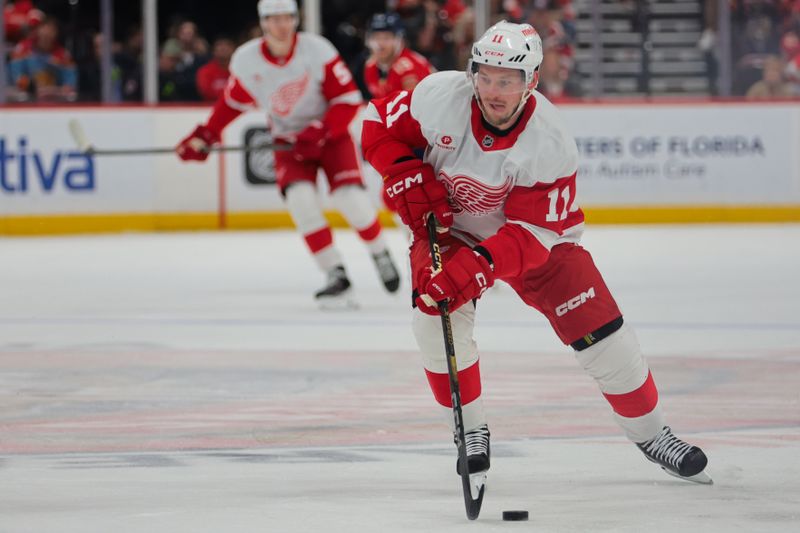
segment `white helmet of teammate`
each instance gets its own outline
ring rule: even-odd
[[[542,41],[538,33],[531,25],[510,23],[503,20],[487,30],[473,45],[471,58],[468,63],[467,74],[472,83],[474,92],[479,104],[484,109],[476,86],[475,75],[482,64],[503,68],[521,70],[524,76],[525,86],[521,100],[515,112],[519,111],[524,105],[538,83],[538,69],[543,59],[543,50]]]
[[[298,8],[296,0],[259,0],[258,5],[258,13],[261,18],[273,15],[287,14],[298,15]]]

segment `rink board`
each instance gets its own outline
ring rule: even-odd
[[[275,185],[272,154],[235,152],[211,155],[205,164],[183,163],[171,154],[152,156],[86,156],[78,151],[68,132],[67,121],[78,118],[91,142],[99,148],[135,148],[172,146],[208,114],[208,107],[148,107],[0,108],[0,234],[39,234],[106,231],[290,227],[291,221]],[[563,105],[563,114],[582,154],[579,172],[579,200],[591,223],[800,221],[800,116],[800,103],[749,104],[751,103]],[[270,138],[263,130],[264,116],[254,111],[239,118],[225,130],[224,143],[238,145]],[[364,168],[368,188],[375,205],[379,206],[380,177],[365,163]],[[342,219],[329,212],[334,226],[344,225]],[[359,123],[355,120],[352,130],[358,138]]]

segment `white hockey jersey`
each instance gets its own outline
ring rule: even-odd
[[[264,39],[260,38],[254,39],[240,46],[233,55],[230,65],[231,75],[224,94],[225,102],[232,108],[243,111],[255,108],[266,109],[274,137],[291,140],[292,136],[303,129],[313,121],[322,119],[329,107],[340,103],[358,106],[362,99],[350,72],[331,43],[319,35],[297,32],[290,55],[285,58],[277,58],[271,55]],[[347,123],[341,128],[346,131]]]
[[[454,215],[453,234],[474,245],[496,234],[504,225],[513,224],[529,232],[548,250],[554,245],[566,242],[578,242],[583,230],[583,215],[576,201],[575,181],[578,163],[578,152],[574,139],[567,131],[556,108],[542,95],[536,92],[530,97],[518,123],[503,135],[485,127],[469,80],[463,72],[448,71],[427,76],[411,93],[404,91],[370,103],[364,121],[362,144],[367,158],[380,173],[400,158],[412,155],[413,148],[424,148],[424,161],[432,165],[439,180],[447,186]]]

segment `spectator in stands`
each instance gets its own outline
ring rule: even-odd
[[[406,30],[406,37],[409,47],[425,56],[437,70],[450,70],[459,67],[457,55],[458,49],[465,43],[457,42],[454,35],[454,28],[463,26],[462,17],[471,15],[471,11],[467,9],[462,0],[396,0],[396,12],[400,15]],[[464,31],[459,34],[461,39],[471,38],[471,34]]]
[[[545,46],[543,60],[539,68],[539,85],[536,89],[552,101],[557,101],[582,96],[582,89],[575,77],[571,75],[572,62],[571,58],[563,55],[561,46],[555,45]]]
[[[161,66],[160,72],[165,76],[165,82],[162,86],[162,96],[166,96],[171,101],[200,101],[196,85],[196,78],[198,70],[209,60],[208,54],[209,46],[206,40],[199,35],[197,27],[194,22],[184,20],[174,25],[170,32],[172,36],[163,44],[160,62]]]
[[[136,25],[131,27],[128,31],[127,37],[118,54],[115,55],[115,60],[120,69],[121,81],[121,98],[125,101],[142,101],[142,73],[143,33],[140,26]]]
[[[17,1],[6,2],[2,13],[6,39],[8,43],[16,44],[29,35],[30,31],[36,27],[44,18],[44,14],[40,10],[36,8],[31,0],[15,0]]]
[[[179,60],[179,65],[183,65],[184,69],[202,65],[207,61],[209,48],[208,42],[199,34],[197,26],[193,21],[181,21],[170,30],[171,37],[165,42],[163,47],[180,51]]]
[[[784,65],[780,58],[776,56],[769,56],[764,60],[762,79],[754,84],[747,92],[746,97],[748,100],[752,100],[780,98],[791,98],[794,94],[792,85],[785,80],[783,76]]]
[[[450,10],[444,9],[448,13],[447,20],[451,20],[451,34],[455,50],[456,68],[466,68],[467,63],[471,56],[472,50],[472,45],[476,39],[475,32],[475,14],[473,9],[465,5],[459,0],[460,5],[456,5]]]
[[[545,48],[558,47],[563,61],[570,60],[574,57],[575,34],[574,21],[574,13],[569,2],[564,2],[560,0],[534,0],[527,12],[527,22],[533,26],[540,34]]]
[[[183,21],[175,25],[170,33],[174,36],[164,42],[159,61],[159,71],[161,99],[167,101],[199,101],[200,97],[197,90],[196,81],[197,72],[208,60],[207,52],[209,47],[207,41],[199,35],[195,23],[188,21]]]
[[[77,93],[77,71],[71,55],[59,42],[59,26],[53,18],[45,18],[33,31],[30,37],[20,42],[14,49],[8,66],[10,80],[17,92],[11,96],[19,100],[35,99],[39,101],[75,101]]]
[[[781,50],[786,66],[784,73],[785,77],[795,88],[796,94],[800,88],[800,38],[795,31],[789,31],[782,37],[781,44]]]
[[[236,47],[234,41],[228,37],[219,37],[213,42],[212,53],[212,59],[197,71],[196,79],[197,89],[202,100],[215,102],[223,92],[227,83],[229,76],[229,66],[230,60]]]
[[[703,30],[700,38],[697,44],[698,49],[706,53],[710,53],[716,43],[716,36],[718,20],[718,0],[704,0],[703,5]]]
[[[731,10],[734,40],[732,40],[735,66],[734,77],[734,93],[740,95],[745,94],[749,88],[761,77],[763,65],[767,56],[778,55],[780,51],[780,34],[778,30],[780,23],[777,5],[769,0],[738,0],[733,2]]]
[[[186,69],[181,61],[182,51],[176,43],[168,41],[162,49],[159,58],[159,97],[161,101],[182,102],[199,101],[196,83],[196,70]]]
[[[92,36],[92,50],[88,57],[79,65],[79,76],[80,100],[94,102],[102,101],[102,85],[101,64],[103,35],[96,31]],[[121,102],[121,71],[117,61],[120,47],[119,43],[114,43],[112,50],[112,89],[111,102]]]

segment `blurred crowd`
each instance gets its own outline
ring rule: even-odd
[[[86,29],[68,39],[64,39],[64,21],[48,15],[42,3],[30,0],[6,0],[3,16],[7,50],[8,102],[52,101],[101,101],[100,52],[103,38],[96,27]],[[423,55],[437,70],[464,69],[473,43],[475,14],[472,0],[326,0],[321,2],[324,31],[354,72],[358,72],[368,55],[364,40],[367,21],[376,12],[389,11],[397,13],[402,20],[407,47]],[[729,0],[732,16],[733,72],[733,94],[752,98],[790,97],[800,94],[800,0]],[[253,21],[247,28],[216,26],[213,33],[204,34],[189,12],[170,15],[159,50],[159,100],[166,102],[215,101],[226,82],[231,54],[240,43],[260,35],[253,2]],[[554,100],[583,96],[575,68],[576,32],[576,11],[572,0],[491,0],[491,21],[529,22],[539,31],[546,49],[540,71],[539,90]],[[135,102],[142,100],[142,60],[143,38],[141,28],[134,24],[112,43],[112,101]],[[705,0],[705,30],[697,46],[711,53],[717,40],[717,0]]]
[[[738,94],[745,94],[748,99],[782,98],[800,96],[800,0],[738,0],[731,3],[734,27],[734,37],[732,41],[734,49],[734,91]]]

